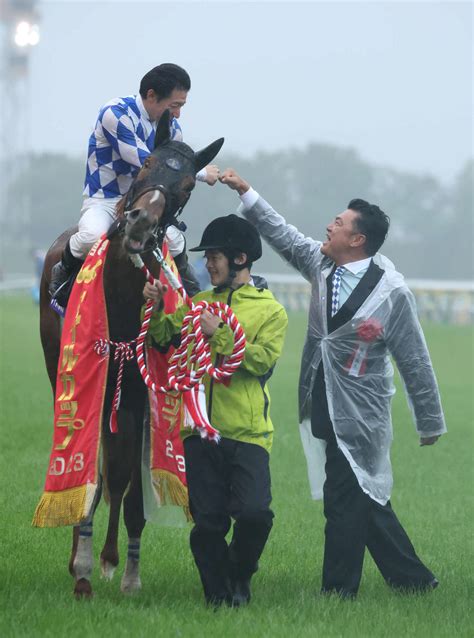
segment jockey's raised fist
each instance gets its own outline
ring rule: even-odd
[[[205,167],[206,174],[204,180],[207,184],[212,186],[215,185],[219,178],[220,174],[219,168],[216,164],[212,164]]]

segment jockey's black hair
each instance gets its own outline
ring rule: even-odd
[[[181,67],[175,64],[169,63],[164,63],[150,70],[142,79],[140,85],[140,94],[143,99],[146,98],[148,90],[152,89],[156,94],[159,99],[168,98],[175,89],[180,90],[189,91],[191,87],[191,81],[187,72]]]

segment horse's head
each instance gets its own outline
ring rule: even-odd
[[[155,136],[155,146],[153,152],[148,156],[133,183],[124,203],[125,227],[124,247],[130,253],[140,253],[157,238],[158,228],[165,228],[186,203],[195,185],[197,172],[212,161],[219,151],[224,141],[222,137],[205,148],[196,153],[186,144],[171,140],[169,125],[170,115],[167,109],[159,120]]]

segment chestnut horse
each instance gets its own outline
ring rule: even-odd
[[[117,231],[109,234],[110,243],[103,275],[110,339],[115,342],[133,341],[138,336],[145,278],[144,274],[132,264],[129,254],[141,253],[145,263],[154,277],[159,277],[159,267],[150,250],[162,239],[166,227],[187,201],[195,184],[195,174],[213,160],[223,144],[222,138],[196,153],[184,143],[170,140],[169,125],[169,114],[166,110],[157,126],[154,149],[136,177],[129,192],[117,206]],[[118,528],[122,499],[124,504],[124,519],[129,539],[129,551],[121,586],[122,592],[129,593],[140,589],[139,562],[140,539],[145,524],[141,480],[141,456],[144,412],[147,392],[135,359],[125,364],[118,420],[118,434],[111,433],[108,426],[118,366],[111,356],[108,373],[102,424],[103,483],[109,495],[110,509],[107,535],[100,557],[102,575],[110,580],[119,561],[118,546]],[[56,240],[47,253],[40,288],[40,331],[46,366],[54,394],[60,347],[60,319],[50,306],[48,288],[52,266],[59,260],[66,243],[75,229],[69,229]],[[74,528],[69,570],[75,579],[75,597],[91,596],[92,550],[92,516]]]

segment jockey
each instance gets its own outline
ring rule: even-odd
[[[218,445],[197,435],[188,428],[182,430],[191,513],[195,524],[190,537],[191,548],[202,582],[207,603],[216,606],[227,604],[234,606],[244,605],[250,601],[250,579],[257,570],[259,560],[272,526],[271,493],[269,454],[272,445],[273,427],[269,412],[270,398],[266,384],[281,353],[287,325],[286,312],[269,291],[261,286],[261,278],[252,277],[250,271],[253,262],[261,257],[262,248],[259,234],[249,222],[233,214],[213,220],[205,229],[199,246],[190,250],[203,252],[214,289],[198,293],[192,301],[223,302],[231,306],[246,335],[245,356],[240,366],[228,381],[217,382],[205,375],[204,380],[209,421],[218,428],[222,437]],[[208,311],[204,309],[201,315],[201,328],[209,340],[213,362],[233,351],[233,334],[229,327]],[[173,314],[166,314],[158,308],[151,316],[149,335],[161,347],[174,340],[179,333],[188,307],[182,306]],[[160,282],[145,285],[144,296],[159,303],[166,289]],[[228,547],[225,537],[231,526],[231,516],[234,520],[232,541]]]
[[[59,305],[65,307],[70,289],[70,280],[81,266],[90,249],[101,235],[108,230],[115,218],[116,205],[127,192],[146,158],[153,151],[156,123],[167,108],[172,115],[170,122],[171,139],[182,141],[183,137],[178,120],[181,109],[185,104],[191,84],[189,74],[182,68],[172,63],[165,63],[153,68],[142,78],[138,95],[112,99],[100,109],[97,121],[89,140],[83,204],[77,232],[70,237],[60,261],[53,268],[49,292]],[[186,270],[185,243],[184,236],[176,227],[170,226],[165,234],[172,257],[184,256],[181,262],[177,259],[178,268]],[[201,170],[195,177],[213,186],[217,181],[219,172],[217,166],[211,165]],[[189,279],[189,272],[182,272],[183,281]],[[194,293],[199,290],[194,281]]]

